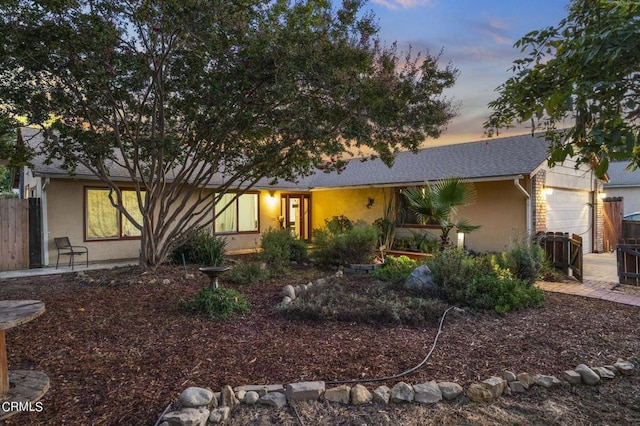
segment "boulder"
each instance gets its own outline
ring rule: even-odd
[[[508,382],[508,386],[512,393],[522,393],[526,392],[527,388],[520,382],[516,380],[517,381],[514,381]]]
[[[634,364],[628,361],[622,359],[618,359],[614,366],[621,374],[621,375],[625,376],[630,375],[635,367]]]
[[[432,274],[429,268],[425,265],[421,265],[414,269],[406,280],[404,284],[405,288],[412,290],[418,290],[422,291],[435,289],[435,285]]]
[[[337,402],[341,403],[348,404],[350,400],[350,394],[351,388],[347,385],[342,385],[337,387],[325,390],[324,396],[325,400],[333,402]]]
[[[272,385],[248,385],[238,386],[233,389],[236,393],[243,390],[247,392],[251,391],[258,392],[259,396],[263,396],[267,394],[267,393],[276,392],[284,393],[284,389],[283,385],[279,384]]]
[[[414,392],[414,401],[418,403],[427,404],[434,404],[441,401],[443,397],[440,389],[438,385],[435,381],[428,382],[419,384],[413,386]]]
[[[615,373],[608,369],[604,367],[594,367],[593,369],[596,374],[602,379],[611,379],[615,378]]]
[[[235,408],[240,402],[236,397],[235,393],[232,388],[228,384],[222,388],[221,393],[221,406],[225,406],[231,409]]]
[[[351,403],[355,405],[360,405],[364,404],[369,403],[373,400],[373,396],[371,392],[364,386],[360,384],[356,384],[356,385],[352,387],[350,391]]]
[[[388,404],[391,396],[391,390],[389,387],[382,385],[384,386],[380,386],[374,390],[373,395],[373,401],[379,403],[384,404]]]
[[[455,399],[463,393],[463,388],[459,384],[452,382],[442,382],[437,384],[441,392],[443,399],[450,401]]]
[[[516,379],[517,377],[517,381],[521,382],[523,386],[527,389],[535,383],[535,382],[532,376],[528,373],[519,373],[521,374],[517,374]]]
[[[196,408],[188,407],[177,411],[167,413],[163,416],[162,421],[167,423],[170,426],[205,426],[209,417],[209,410],[203,407]]]
[[[576,372],[580,374],[582,381],[583,382],[588,385],[596,385],[600,383],[600,377],[590,368],[584,364],[579,364],[575,369]]]
[[[291,285],[286,285],[283,289],[283,296],[288,297],[293,300],[295,300],[296,296],[296,293],[294,287]]]
[[[503,393],[506,385],[506,383],[503,379],[499,377],[494,376],[481,382],[491,393],[494,398],[500,397]]]
[[[250,392],[246,392],[244,399],[244,403],[249,405],[253,405],[254,404],[258,401],[260,397],[258,393],[254,391],[248,391]]]
[[[213,397],[213,393],[211,390],[198,387],[189,387],[183,391],[180,395],[180,401],[184,407],[196,407],[205,406],[209,405],[212,401]]]
[[[221,407],[214,410],[210,413],[209,418],[209,422],[215,424],[226,422],[229,418],[230,414],[230,408],[225,406],[226,407]]]
[[[288,384],[285,389],[285,393],[287,400],[295,400],[299,401],[310,400],[318,400],[323,394],[325,390],[325,382],[321,381],[316,381],[312,382],[301,382]]]
[[[516,374],[513,372],[509,371],[505,371],[503,375],[503,379],[508,382],[512,382],[517,380]]]
[[[287,402],[287,398],[284,394],[277,392],[269,393],[259,398],[258,402],[261,404],[270,406],[278,408],[281,408],[285,406]]]
[[[556,376],[539,374],[534,377],[534,380],[535,384],[546,388],[551,388],[549,387],[561,385],[562,382],[557,378],[555,377]]]
[[[414,396],[414,392],[413,387],[404,382],[399,382],[391,388],[390,400],[397,403],[408,402],[413,402]]]
[[[573,370],[565,370],[561,375],[562,379],[572,385],[577,385],[582,383],[582,379],[579,373]]]
[[[469,398],[473,401],[479,403],[489,403],[493,401],[493,395],[491,391],[483,384],[477,383],[472,383],[469,387],[466,393]]]

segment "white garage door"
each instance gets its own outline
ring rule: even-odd
[[[592,209],[589,204],[591,201],[590,193],[586,191],[573,191],[554,188],[552,193],[546,195],[547,209],[547,231],[552,232],[566,232],[572,234],[577,234],[583,238],[583,253],[590,253],[592,245],[591,241],[592,237]]]

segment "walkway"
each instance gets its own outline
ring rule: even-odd
[[[635,296],[622,293],[612,290],[617,286],[618,280],[616,266],[616,253],[592,253],[584,256],[584,283],[574,282],[559,283],[553,282],[538,282],[537,286],[545,291],[569,294],[615,302],[635,306],[640,306],[640,296]]]
[[[76,264],[73,272],[69,266],[61,266],[57,269],[54,267],[50,267],[12,271],[0,271],[0,281],[7,279],[16,278],[51,275],[69,273],[73,273],[83,271],[111,269],[118,267],[137,265],[137,260],[123,260],[125,261],[120,261],[100,263],[90,263],[87,268],[86,264]]]

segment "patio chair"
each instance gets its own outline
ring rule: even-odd
[[[61,256],[69,256],[69,265],[73,271],[75,262],[74,261],[75,256],[86,255],[86,264],[88,268],[88,248],[84,246],[72,246],[68,237],[61,237],[59,238],[54,238],[55,244],[58,252],[56,265],[56,269],[58,269],[59,261]]]

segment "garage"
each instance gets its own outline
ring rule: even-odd
[[[547,231],[552,232],[564,232],[581,236],[583,240],[583,253],[590,253],[592,250],[592,221],[591,192],[553,188],[546,195],[547,210],[546,215]]]

